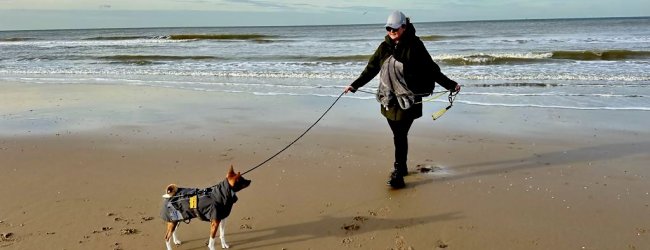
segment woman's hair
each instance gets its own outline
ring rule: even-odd
[[[404,26],[406,31],[409,32],[414,32],[414,26],[412,25],[409,17],[406,17],[406,23],[402,26]]]

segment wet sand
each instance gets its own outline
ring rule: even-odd
[[[427,105],[424,117],[415,122],[410,134],[409,174],[406,189],[392,190],[385,185],[392,161],[392,137],[375,101],[343,98],[317,126],[285,152],[245,176],[254,182],[238,194],[239,200],[227,222],[227,237],[232,249],[645,249],[650,247],[650,136],[648,112],[486,107],[457,104],[437,122],[426,116],[445,106],[441,103]],[[301,134],[335,99],[324,97],[258,96],[132,86],[77,84],[52,86],[0,83],[0,198],[0,249],[164,249],[164,224],[158,215],[165,186],[170,182],[189,187],[210,187],[223,179],[230,164],[242,172],[269,158]],[[178,236],[185,242],[175,249],[205,249],[210,225],[196,220],[180,226]]]

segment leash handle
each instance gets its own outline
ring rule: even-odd
[[[450,106],[447,106],[447,107],[440,110],[433,114],[432,115],[432,119],[435,120],[436,120],[446,113],[446,111],[450,109],[451,108],[451,104]]]
[[[332,108],[345,93],[346,92],[342,92],[334,101],[316,121],[310,126],[299,136],[293,141],[286,146],[281,150],[262,162],[248,170],[241,174],[243,175],[252,171],[266,163],[290,147],[296,142],[300,139],[316,125]]]
[[[440,110],[433,114],[432,113],[432,118],[434,121],[438,119],[443,115],[447,112],[446,111],[450,109],[453,105],[453,103],[460,90],[455,92],[450,90],[449,93],[448,98],[449,104],[447,107]]]

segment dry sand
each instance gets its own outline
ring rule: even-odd
[[[247,175],[253,185],[239,193],[239,200],[227,222],[227,238],[234,249],[650,249],[650,153],[649,118],[647,112],[552,110],[547,109],[482,107],[459,104],[435,123],[426,116],[416,121],[410,133],[409,175],[406,189],[392,190],[385,185],[392,161],[392,142],[389,129],[374,102],[343,98],[314,129],[284,153]],[[0,83],[0,249],[164,249],[164,222],[158,217],[165,185],[173,183],[189,187],[207,187],[221,181],[230,165],[243,172],[268,158],[301,134],[334,99],[330,98],[266,96],[191,91],[133,86],[71,85],[48,86]],[[209,224],[197,220],[180,226],[178,234],[184,244],[174,249],[206,249]],[[439,108],[440,104],[427,106],[428,115]],[[418,173],[418,167],[433,168],[433,172]]]

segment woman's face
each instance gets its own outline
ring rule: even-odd
[[[395,41],[399,41],[400,37],[401,37],[405,30],[405,27],[403,26],[399,27],[401,28],[395,29],[394,29],[390,27],[386,27],[387,33],[392,40]]]

